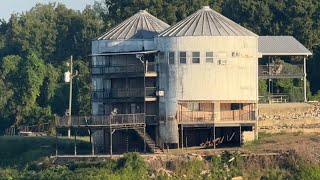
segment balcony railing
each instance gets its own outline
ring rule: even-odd
[[[102,126],[123,125],[127,125],[144,124],[145,122],[145,116],[142,112],[141,114],[120,114],[114,115],[94,116],[65,116],[61,118],[56,120],[56,126],[61,127],[65,127],[86,126],[90,127],[91,126]]]
[[[179,114],[178,121],[181,122],[213,122],[215,121],[214,117],[214,113],[210,112],[200,111],[181,111],[183,112],[179,112]],[[215,120],[218,121],[244,121],[255,120],[255,113],[254,111],[244,110],[231,110],[227,111],[220,111],[220,120]]]
[[[142,88],[133,88],[131,89],[118,89],[100,90],[93,90],[92,93],[92,99],[96,99],[113,98],[118,98],[137,97],[144,97],[144,89]],[[156,95],[156,88],[154,87],[146,87],[146,97],[155,97]]]
[[[178,119],[179,122],[199,122],[214,121],[214,114],[212,112],[198,111],[183,111],[179,113],[180,115],[180,117]]]
[[[92,68],[92,73],[93,75],[106,74],[125,73],[142,73],[143,75],[144,69],[144,65],[142,64],[129,64],[127,65],[117,65],[113,66],[107,65],[109,66],[101,65],[93,65]],[[157,63],[148,63],[147,65],[146,72],[155,72],[157,71],[156,64]]]
[[[295,77],[304,75],[304,69],[303,65],[290,65],[290,66],[279,64],[276,64],[272,65],[259,65],[258,68],[258,73],[259,77],[268,77],[272,76],[275,77],[279,76],[288,77],[293,76]]]
[[[243,110],[230,110],[228,111],[221,111],[220,114],[220,120],[223,121],[240,121],[255,120],[255,111]]]

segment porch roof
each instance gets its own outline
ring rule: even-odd
[[[258,49],[262,56],[308,56],[312,55],[312,52],[311,52],[297,40],[292,36],[260,36],[258,42]]]

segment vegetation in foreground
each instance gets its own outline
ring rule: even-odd
[[[5,179],[65,179],[152,179],[230,179],[233,177],[242,176],[249,179],[320,179],[320,166],[316,158],[311,161],[307,156],[293,149],[288,149],[275,156],[241,156],[239,152],[232,152],[224,151],[221,155],[207,156],[206,157],[189,155],[161,157],[142,157],[136,153],[129,153],[117,160],[106,160],[98,162],[77,162],[60,166],[52,164],[51,159],[45,158],[54,153],[55,138],[51,137],[0,137],[0,180]],[[261,139],[245,146],[239,150],[254,150],[261,149],[265,146],[270,150],[282,138],[292,137],[292,139],[299,138],[298,141],[307,141],[316,145],[318,141],[313,140],[320,135],[307,135],[299,133],[293,134],[280,133],[275,135],[264,133],[260,134]],[[72,153],[73,147],[73,141],[69,139],[60,139],[59,144],[60,148],[65,150],[60,153]],[[79,147],[84,153],[88,142],[84,141],[79,143]],[[284,147],[287,142],[282,142]],[[309,148],[315,148],[311,144]]]

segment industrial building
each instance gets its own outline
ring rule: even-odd
[[[279,39],[265,36],[263,42],[259,42],[259,36],[213,10],[209,6],[204,7],[171,27],[144,10],[140,11],[95,39],[92,43],[92,116],[74,117],[67,117],[60,119],[58,127],[90,128],[93,138],[94,153],[107,153],[133,151],[146,151],[157,152],[164,148],[182,148],[188,146],[217,146],[238,145],[245,141],[257,138],[258,96],[258,79],[264,76],[269,77],[268,71],[260,70],[259,59],[266,55],[278,55],[266,52],[271,49],[260,44],[273,43]],[[293,38],[294,47],[299,46],[297,55],[305,56],[312,55],[309,51]],[[285,54],[290,46],[279,50]],[[305,77],[305,67],[302,75]]]

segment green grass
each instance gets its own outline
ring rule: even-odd
[[[0,136],[0,167],[15,166],[23,166],[30,162],[39,160],[41,159],[55,154],[56,144],[56,138],[48,136],[49,137],[33,137],[11,136]],[[74,151],[74,140],[66,138],[59,138],[58,142],[58,146],[59,154],[72,154]],[[86,141],[79,139],[77,143],[78,147],[78,153],[81,154],[90,153],[90,144]]]

